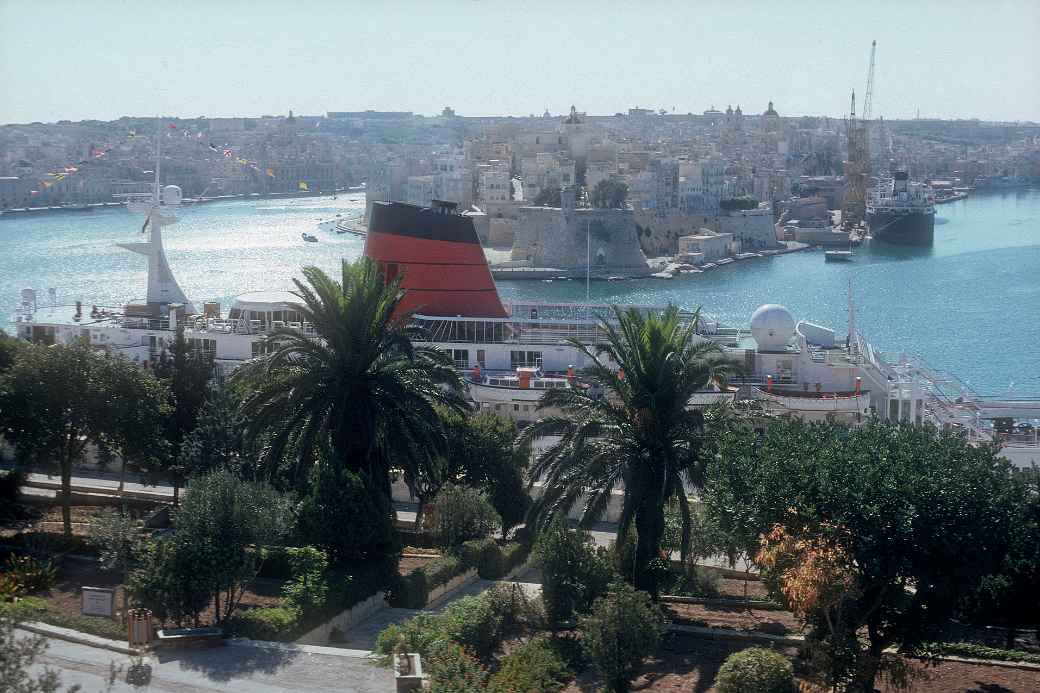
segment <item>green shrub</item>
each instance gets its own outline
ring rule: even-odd
[[[483,693],[488,673],[478,661],[457,644],[449,642],[441,642],[427,660],[424,669],[428,672],[430,683],[430,693]]]
[[[383,656],[385,661],[389,661],[389,657],[398,651],[413,652],[419,653],[424,659],[431,654],[434,644],[439,641],[448,640],[443,628],[443,621],[439,615],[431,614],[420,614],[409,620],[398,624],[391,624],[382,630],[377,636],[374,652]]]
[[[302,547],[294,552],[291,558],[293,579],[282,586],[282,593],[285,606],[299,610],[302,618],[307,618],[321,611],[325,606],[329,591],[326,575],[328,567],[328,559],[325,551],[312,547]]]
[[[580,618],[579,625],[582,635],[582,647],[589,660],[602,675],[606,690],[616,693],[625,693],[641,662],[657,648],[663,632],[663,616],[648,594],[634,589],[625,582],[619,581],[611,584],[606,594],[595,601],[589,614]]]
[[[505,563],[503,576],[515,568],[521,565],[527,560],[530,551],[529,546],[518,542],[514,542],[505,545],[502,549]]]
[[[499,640],[503,640],[542,628],[545,620],[543,611],[540,607],[540,603],[531,599],[522,586],[516,583],[503,584],[499,583],[492,586],[480,596],[486,601],[493,612],[499,615],[501,619]]]
[[[459,547],[468,540],[485,538],[494,533],[501,524],[501,518],[484,494],[472,488],[447,484],[442,488],[433,501],[431,512],[431,524],[439,545],[447,549]]]
[[[537,639],[526,643],[516,650],[502,658],[497,671],[490,677],[487,687],[488,693],[554,693],[561,690],[574,676],[567,663],[551,640]]]
[[[225,623],[225,629],[230,635],[258,640],[291,641],[297,636],[300,629],[300,611],[292,607],[265,607],[245,610],[238,613]]]
[[[4,566],[3,572],[15,583],[19,586],[22,592],[31,593],[48,590],[54,585],[57,577],[57,569],[50,560],[40,559],[30,555],[10,555]]]
[[[715,684],[718,693],[794,693],[797,689],[794,681],[792,664],[786,657],[769,649],[752,647],[730,655],[721,666],[716,677]]]
[[[1012,662],[1024,662],[1034,664],[1040,664],[1040,654],[1016,650],[1009,650],[971,643],[927,643],[921,648],[929,655],[944,655]]]
[[[534,549],[536,559],[542,570],[543,576],[542,599],[548,621],[552,625],[561,625],[572,620],[576,612],[586,612],[597,597],[604,593],[612,575],[610,560],[604,553],[596,550],[588,534],[571,530],[559,519],[548,527],[539,538]]]
[[[662,591],[667,590],[667,594],[673,595],[706,598],[720,598],[721,592],[722,577],[718,572],[692,565],[688,565],[685,571],[670,571],[667,578],[662,586]]]
[[[504,614],[495,608],[491,601],[482,595],[464,597],[450,604],[440,616],[444,634],[451,640],[464,648],[471,654],[485,662],[500,644]]]

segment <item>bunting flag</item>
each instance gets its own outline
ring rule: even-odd
[[[241,158],[236,158],[237,163],[244,165],[248,165],[250,163],[246,160]]]
[[[136,130],[130,129],[127,136],[129,140],[130,139],[136,138],[137,136]]]
[[[33,197],[39,196],[40,194],[39,190],[31,190],[30,192],[30,196]]]
[[[267,168],[266,171],[266,175],[269,177],[274,178],[275,176],[274,170],[271,168]]]
[[[173,130],[177,130],[178,129],[177,125],[171,122],[171,123],[168,124],[169,129]]]
[[[223,154],[225,158],[232,158],[233,153],[231,149],[223,149]]]
[[[49,181],[41,180],[43,181],[40,181],[41,186],[46,189],[50,187],[54,184],[53,183]]]
[[[304,181],[299,181],[298,185],[298,189],[301,191],[309,191],[309,189],[308,184]]]
[[[64,171],[67,173],[74,173],[78,172],[78,168],[75,166],[70,166],[72,165],[64,167]]]

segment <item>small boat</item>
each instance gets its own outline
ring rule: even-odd
[[[708,262],[710,263],[706,263],[701,266],[703,271],[704,270],[713,269],[717,267],[718,266],[714,263]]]
[[[329,232],[335,230],[338,224],[342,221],[341,214],[337,214],[334,218],[317,222],[318,229],[324,232]]]
[[[359,227],[352,225],[348,220],[344,219],[338,222],[335,227],[336,234],[349,234],[361,237],[366,237],[367,231]]]
[[[717,261],[717,265],[722,266],[727,265],[733,262],[733,258],[730,258],[726,257],[728,258],[723,258]]]
[[[853,260],[854,256],[854,252],[851,249],[847,250],[826,250],[824,254],[826,262],[848,262]]]
[[[303,241],[308,242],[318,242],[318,238],[316,236],[308,234],[304,231],[301,235]]]

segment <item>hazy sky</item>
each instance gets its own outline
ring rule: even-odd
[[[123,115],[218,116],[379,109],[435,114],[449,104],[461,115],[520,115],[565,112],[572,103],[593,114],[610,114],[635,106],[692,112],[739,103],[746,112],[760,113],[772,99],[781,115],[845,113],[852,88],[860,96],[865,87],[871,39],[878,41],[874,114],[892,117],[974,117],[1007,120],[1040,118],[1040,0],[841,1],[675,2],[428,0],[424,2],[303,0],[134,0],[0,0],[0,123],[92,118],[111,119]]]

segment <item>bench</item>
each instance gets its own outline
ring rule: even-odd
[[[224,634],[222,628],[210,627],[200,627],[198,628],[160,629],[157,634],[157,646],[170,649],[202,648],[220,646],[224,645]]]

